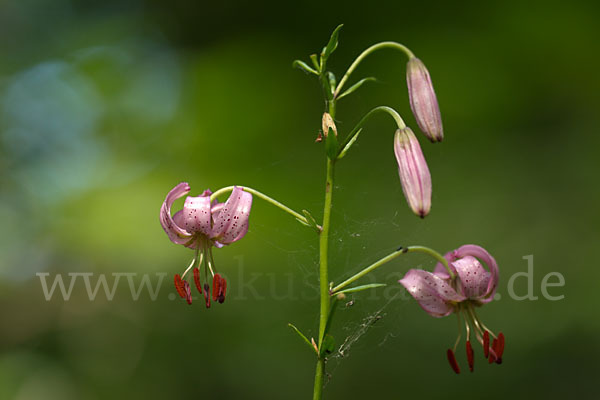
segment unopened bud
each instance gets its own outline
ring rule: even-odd
[[[337,129],[332,117],[329,113],[325,112],[323,115],[322,120],[322,131],[325,138],[328,136],[329,128],[331,128],[335,135],[336,137],[337,135]]]
[[[407,83],[411,108],[418,124],[423,133],[433,142],[439,142],[443,140],[443,130],[440,111],[436,96],[429,73],[422,61],[415,57],[409,59],[407,66]]]
[[[394,142],[394,148],[399,170],[399,174],[404,194],[410,207],[414,213],[422,218],[429,213],[431,206],[431,202],[432,186],[430,173],[425,159],[417,139],[410,128],[406,127],[396,131]]]

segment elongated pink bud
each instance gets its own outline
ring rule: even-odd
[[[411,108],[420,128],[430,141],[435,142],[439,142],[443,140],[443,130],[440,111],[436,96],[429,73],[422,61],[415,57],[409,59],[407,66],[407,83]]]
[[[425,159],[417,139],[410,128],[406,127],[396,131],[394,143],[394,149],[399,168],[399,174],[404,194],[410,207],[414,213],[422,218],[429,213],[431,206],[431,200],[432,186],[430,173]]]

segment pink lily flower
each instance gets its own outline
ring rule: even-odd
[[[415,57],[409,59],[407,66],[407,82],[409,94],[410,105],[414,115],[420,128],[430,141],[435,142],[439,142],[443,140],[443,129],[439,107],[436,95],[431,80],[429,72],[422,61]]]
[[[473,328],[476,338],[483,347],[485,356],[492,362],[501,363],[504,346],[504,335],[501,333],[497,336],[481,322],[474,309],[493,300],[498,283],[499,275],[496,260],[484,249],[475,245],[465,245],[448,253],[444,257],[448,262],[449,272],[441,262],[436,265],[433,273],[425,270],[413,269],[408,271],[400,282],[428,314],[434,317],[444,317],[455,312],[460,320],[463,315],[467,334],[466,351],[470,370],[473,371],[473,352],[470,341],[470,333]],[[457,373],[461,372],[453,355],[460,340],[460,331],[459,336],[452,350],[448,349],[447,354],[451,367]],[[489,337],[490,333],[495,339],[491,347],[489,343]],[[482,262],[486,264],[489,271],[483,267]]]
[[[395,134],[394,145],[394,149],[399,169],[399,174],[404,195],[410,207],[415,214],[423,218],[430,212],[431,206],[432,186],[430,173],[425,159],[417,139],[410,128],[406,127],[403,129],[398,129]]]
[[[190,193],[190,187],[188,183],[184,182],[177,185],[167,194],[160,211],[160,222],[166,234],[173,243],[182,245],[196,250],[196,255],[190,265],[181,276],[175,274],[175,285],[177,292],[191,304],[191,294],[188,283],[183,279],[189,270],[194,267],[194,281],[199,292],[204,296],[207,308],[210,307],[209,284],[208,272],[213,277],[213,291],[217,287],[213,297],[221,303],[224,301],[226,283],[224,278],[216,272],[213,259],[212,246],[219,248],[239,240],[244,237],[248,229],[248,222],[252,201],[252,195],[239,187],[235,187],[227,201],[222,203],[210,200],[211,190],[206,190],[199,196],[188,196],[185,200],[183,209],[171,216],[171,208],[174,201]],[[204,261],[205,284],[201,284],[200,273],[195,264],[199,265]]]

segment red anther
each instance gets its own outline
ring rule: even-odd
[[[227,283],[225,279],[221,277],[221,282],[218,299],[219,303],[221,303],[222,304],[225,300],[226,291]]]
[[[185,298],[186,297],[186,293],[185,291],[183,282],[179,274],[175,274],[174,281],[175,287],[177,291],[181,298]]]
[[[201,292],[202,294],[202,286],[200,280],[200,273],[198,268],[194,268],[193,272],[195,285],[200,294]]]
[[[203,293],[205,300],[206,308],[210,308],[211,303],[210,302],[210,288],[208,284],[206,283],[205,282],[203,289]]]
[[[489,355],[489,333],[487,330],[484,332],[483,339],[483,343],[484,357],[487,359]]]
[[[448,348],[447,353],[447,357],[451,367],[456,374],[458,374],[460,373],[460,369],[457,362],[454,354],[452,350]]]
[[[470,341],[467,340],[466,343],[466,353],[470,371],[473,372],[474,366],[474,355],[472,347]]]
[[[495,362],[498,364],[502,364],[502,356],[504,349],[504,343],[505,339],[503,333],[499,333],[497,340],[494,341],[493,349],[496,354],[496,358]]]
[[[213,301],[217,301],[219,294],[221,283],[221,277],[218,273],[214,275],[213,279],[212,298]]]
[[[189,305],[193,304],[192,303],[192,299],[191,290],[189,283],[187,281],[183,281],[184,288],[186,295],[186,300]]]

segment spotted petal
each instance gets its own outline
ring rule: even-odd
[[[465,300],[464,296],[459,294],[447,283],[442,278],[430,272],[416,269],[411,269],[405,274],[404,278],[399,281],[408,291],[425,311],[432,316],[437,317],[442,317],[451,314],[454,310],[453,303]]]
[[[475,257],[486,264],[489,269],[490,275],[486,290],[478,299],[481,303],[487,303],[493,300],[499,280],[499,273],[498,266],[495,259],[484,249],[479,246],[470,244],[468,245],[463,245],[455,251],[457,258],[462,258],[468,256]]]
[[[467,256],[453,262],[452,265],[457,272],[461,287],[461,292],[466,298],[473,299],[478,299],[485,295],[486,293],[491,274],[485,270],[479,261],[475,258],[471,256]]]
[[[252,202],[252,196],[249,192],[244,192],[242,188],[236,186],[225,204],[216,206],[213,211],[213,238],[221,244],[229,244],[242,238],[247,233],[248,227],[248,220]]]
[[[180,225],[189,232],[195,233],[198,232],[210,237],[212,233],[211,222],[211,209],[210,194],[196,197],[188,196],[185,201],[182,212],[182,219],[183,225]]]
[[[175,200],[184,196],[190,191],[190,185],[186,182],[182,182],[174,187],[167,195],[161,207],[160,214],[160,222],[164,230],[172,242],[178,244],[184,244],[188,242],[192,235],[192,234],[177,224],[176,224],[171,215],[171,207]]]

